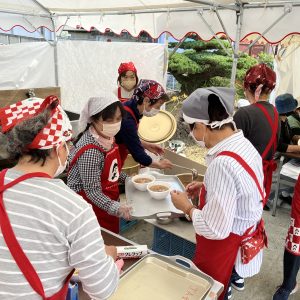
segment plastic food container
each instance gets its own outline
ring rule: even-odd
[[[147,189],[147,185],[155,181],[155,177],[151,175],[147,174],[139,174],[141,175],[136,175],[132,177],[132,180],[134,187],[140,191],[146,191]]]
[[[204,273],[197,269],[195,265],[189,260],[183,257],[178,256],[172,257],[166,257],[155,254],[149,254],[137,262],[132,268],[127,270],[122,276],[117,290],[110,299],[113,300],[127,300],[130,294],[130,300],[151,300],[155,299],[164,300],[181,300],[185,299],[194,300],[217,300],[218,295],[222,292],[223,286]]]
[[[151,196],[153,198],[157,200],[161,200],[166,198],[169,195],[171,186],[169,183],[161,181],[155,181],[151,183],[150,182],[147,186],[147,189]]]

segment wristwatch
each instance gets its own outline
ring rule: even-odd
[[[190,213],[193,208],[197,208],[193,205],[192,206],[188,208],[185,212],[185,216],[188,221],[192,221],[191,216],[190,218]]]

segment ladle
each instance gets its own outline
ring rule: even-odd
[[[192,172],[192,180],[196,180],[198,176],[199,175],[197,170],[193,168],[189,168],[184,166],[178,165],[173,163],[173,167],[174,166],[188,170]]]

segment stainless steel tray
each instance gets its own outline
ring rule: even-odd
[[[189,260],[180,256],[168,257],[156,254],[149,254],[135,264],[122,275],[118,288],[114,295],[109,299],[114,300],[142,300],[154,299],[161,300],[178,300],[187,299],[191,300],[216,299],[222,290],[222,285],[196,268],[194,264]]]
[[[143,192],[136,189],[132,183],[131,179],[127,179],[125,185],[126,200],[133,208],[132,217],[138,219],[151,219],[156,218],[160,219],[169,218],[174,218],[184,216],[183,212],[175,208],[171,200],[171,196],[169,194],[164,200],[159,200],[153,199],[147,191]],[[160,174],[156,172],[153,172],[148,174],[152,174],[157,180],[166,182],[171,184],[171,190],[175,190],[184,191],[185,189],[183,185],[177,176],[171,175],[166,175]]]

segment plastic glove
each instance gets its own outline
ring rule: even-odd
[[[175,191],[171,191],[170,196],[171,194],[171,199],[175,207],[180,210],[184,212],[185,213],[193,206],[190,201],[189,201],[186,193],[174,190]]]
[[[189,198],[194,198],[198,196],[200,192],[200,190],[202,186],[202,182],[194,181],[190,183],[186,186],[186,191]]]
[[[130,220],[131,218],[132,208],[133,207],[127,204],[121,204],[118,210],[118,216],[127,220]]]
[[[122,269],[124,265],[124,260],[123,259],[119,259],[115,261],[115,263],[117,266],[119,273],[120,274],[122,274],[123,270]]]

